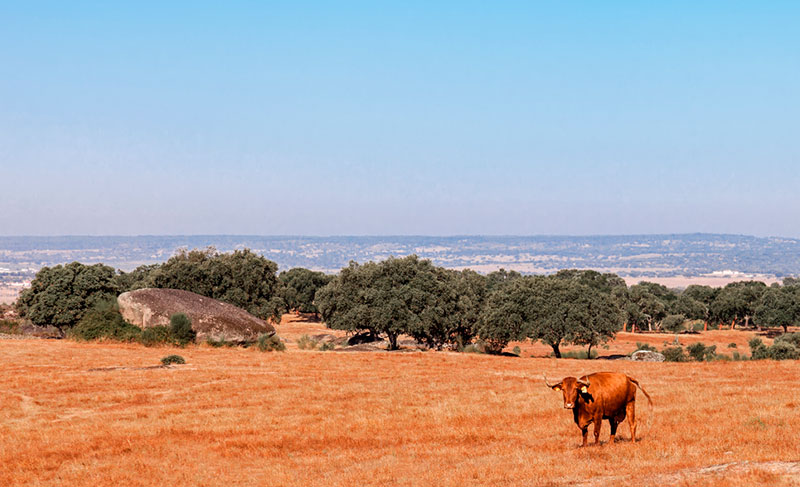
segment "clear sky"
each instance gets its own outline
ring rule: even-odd
[[[206,2],[0,2],[0,235],[114,234],[303,234],[307,235],[458,234],[605,234],[709,232],[800,237],[800,1],[564,1]]]

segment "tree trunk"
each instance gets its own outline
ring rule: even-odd
[[[648,320],[648,331],[652,332],[652,318]]]
[[[591,354],[592,344],[590,343],[588,347],[587,354],[587,359],[591,359]]]
[[[736,322],[736,319],[735,318],[732,320],[731,327],[730,329],[733,330],[735,326]]]
[[[398,336],[397,333],[388,332],[387,335],[388,335],[389,343],[389,350],[398,350],[397,341]]]
[[[704,321],[704,331],[707,331],[708,329],[708,321]]]
[[[550,344],[553,350],[553,352],[556,358],[561,358],[561,354],[558,343],[554,344]]]

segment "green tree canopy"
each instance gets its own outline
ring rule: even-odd
[[[400,334],[408,333],[436,347],[451,335],[450,327],[459,320],[451,319],[457,308],[457,298],[454,285],[455,277],[452,272],[437,268],[428,261],[413,255],[405,258],[391,258],[377,263],[371,262],[361,265],[353,261],[345,268],[327,285],[319,290],[315,301],[325,322],[330,328],[352,331],[369,331],[375,334],[385,334],[389,341],[389,349],[398,349],[397,339]]]
[[[51,325],[63,330],[73,327],[82,319],[86,312],[104,301],[114,301],[118,290],[114,284],[115,269],[102,264],[86,265],[76,262],[68,264],[42,268],[31,282],[31,287],[22,292],[17,302],[17,307],[21,316],[30,319],[34,324],[42,326]]]
[[[529,337],[534,340],[540,340],[551,347],[556,358],[561,356],[560,347],[565,343],[587,345],[589,350],[613,337],[622,326],[622,316],[615,300],[609,293],[582,283],[577,279],[566,278],[562,276],[526,276],[512,281],[494,290],[487,301],[478,332],[497,352],[511,342]]]
[[[220,253],[213,248],[202,250],[180,251],[161,266],[151,270],[145,281],[148,287],[179,289],[192,292],[235,305],[263,319],[272,318],[278,322],[285,308],[282,300],[278,295],[277,264],[247,249],[235,251],[231,253]]]
[[[763,293],[767,290],[767,286],[763,282],[757,281],[741,281],[730,283],[720,290],[710,306],[710,313],[713,319],[723,322],[731,322],[744,321],[747,326]]]
[[[278,277],[280,284],[280,294],[289,310],[295,310],[305,313],[313,313],[317,314],[318,310],[314,303],[314,301],[317,290],[328,284],[333,278],[333,276],[303,268],[294,268],[288,271],[281,272]]]
[[[795,324],[800,320],[800,291],[796,286],[782,286],[780,287],[770,287],[765,290],[759,299],[754,311],[753,318],[754,323],[760,327],[780,326],[784,328],[784,333],[788,332],[788,326]]]

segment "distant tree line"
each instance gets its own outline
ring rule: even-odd
[[[278,274],[275,263],[246,249],[224,254],[212,249],[180,251],[163,264],[147,265],[122,273],[102,264],[88,265],[77,263],[42,268],[17,302],[19,314],[37,324],[55,326],[65,331],[76,325],[89,311],[114,300],[119,293],[147,287],[183,289],[236,305],[261,318],[277,321],[287,311],[318,314],[330,328],[387,337],[390,350],[399,348],[398,337],[405,334],[432,349],[460,349],[478,341],[487,351],[500,354],[509,342],[530,339],[550,346],[555,357],[560,357],[562,345],[585,345],[588,353],[614,337],[625,325],[639,331],[680,331],[692,320],[710,326],[780,326],[784,328],[800,322],[800,281],[790,278],[769,287],[758,281],[734,282],[722,288],[693,285],[681,291],[646,281],[629,287],[615,274],[584,270],[563,270],[549,276],[530,276],[503,270],[482,275],[470,270],[455,271],[433,265],[430,261],[412,256],[362,264],[352,262],[334,276],[298,267]]]

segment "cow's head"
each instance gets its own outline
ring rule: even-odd
[[[566,377],[561,382],[554,384],[548,383],[545,375],[545,384],[553,390],[562,392],[564,403],[564,408],[573,409],[577,403],[580,394],[587,394],[590,383],[588,377],[582,379],[578,379],[574,377]]]

